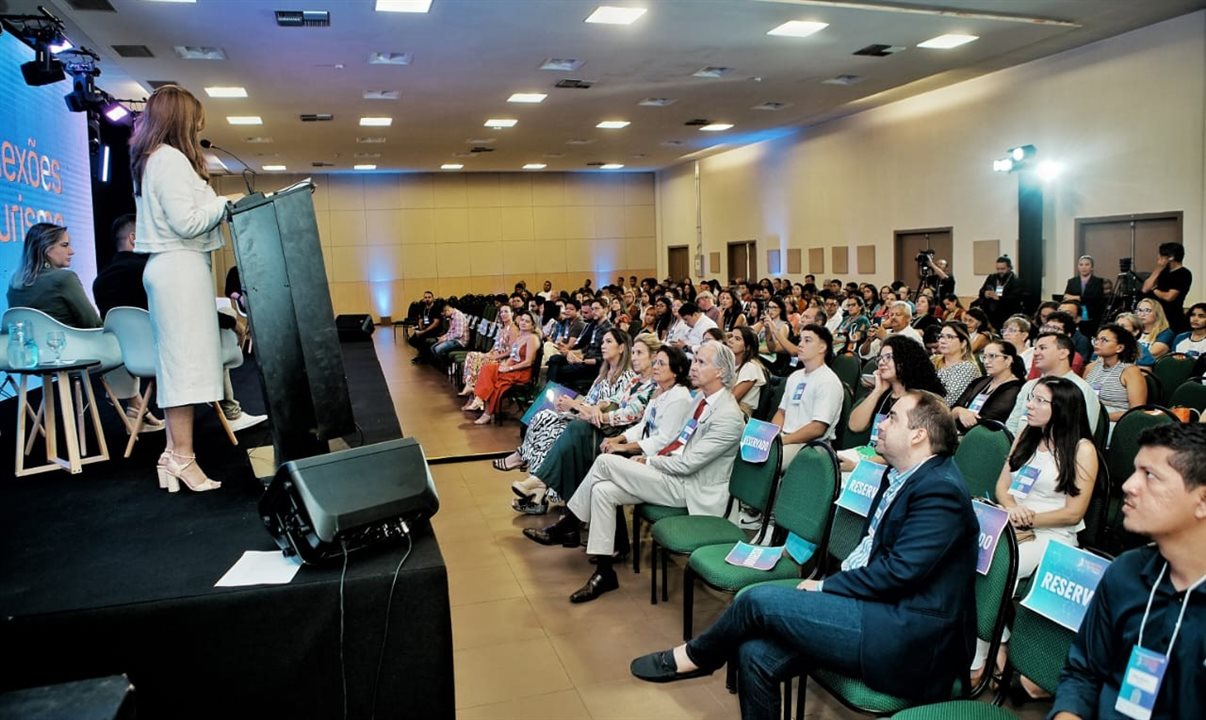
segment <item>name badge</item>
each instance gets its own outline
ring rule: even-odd
[[[510,360],[518,362],[520,353],[520,348],[517,344],[511,347]]]
[[[1002,295],[1004,290],[1004,286],[1002,285],[999,285],[995,286],[995,292],[998,296]]]
[[[791,399],[791,404],[799,404],[801,400],[807,385],[807,382],[801,382],[794,390]]]
[[[980,393],[974,397],[968,409],[973,412],[978,413],[988,399],[988,393]]]
[[[1151,718],[1156,698],[1167,664],[1167,657],[1136,645],[1133,649],[1125,671],[1114,709],[1129,718],[1136,720],[1147,720]]]
[[[1091,382],[1091,387],[1094,391],[1096,393],[1100,394],[1103,387],[1103,383],[1099,382]]]
[[[879,426],[886,419],[886,414],[882,413],[877,413],[873,419],[871,433],[869,439],[868,445],[874,447],[877,441],[879,433]]]
[[[1201,354],[1199,350],[1186,350],[1186,356],[1193,359],[1199,358]]]
[[[674,453],[679,453],[693,435],[698,426],[698,421],[692,418],[684,427],[677,439],[681,446]]]
[[[1008,492],[1009,494],[1019,498],[1024,498],[1028,496],[1032,490],[1035,482],[1039,475],[1039,469],[1029,465],[1025,465],[1014,473]]]

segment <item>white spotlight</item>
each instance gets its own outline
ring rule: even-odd
[[[1063,169],[1062,164],[1057,162],[1056,161],[1043,161],[1037,166],[1036,171],[1039,178],[1044,181],[1050,181],[1059,176]]]

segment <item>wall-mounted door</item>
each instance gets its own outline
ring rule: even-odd
[[[902,280],[912,288],[918,287],[920,280],[919,268],[915,258],[922,250],[931,249],[935,251],[935,259],[946,259],[949,267],[953,267],[953,228],[947,227],[926,229],[895,231],[895,259],[894,264],[895,278]]]
[[[1089,255],[1094,258],[1095,274],[1110,281],[1118,276],[1121,258],[1133,258],[1133,271],[1145,276],[1153,270],[1159,245],[1168,242],[1182,243],[1183,212],[1178,211],[1163,213],[1076,219],[1076,256]],[[1062,290],[1063,284],[1061,280],[1058,289]]]
[[[728,280],[730,284],[738,280],[756,280],[758,276],[756,258],[756,242],[750,241],[732,242],[728,244]]]
[[[682,280],[690,275],[690,265],[689,250],[688,246],[673,246],[668,248],[668,276],[677,282],[681,282]]]

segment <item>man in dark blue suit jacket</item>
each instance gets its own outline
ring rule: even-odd
[[[842,570],[822,581],[806,580],[795,589],[772,584],[757,586],[742,594],[710,629],[683,646],[634,659],[631,672],[641,679],[662,682],[709,674],[732,658],[737,660],[742,717],[748,720],[779,717],[779,683],[791,676],[814,669],[827,669],[862,679],[872,689],[923,702],[949,698],[956,680],[966,681],[976,638],[975,591],[978,525],[962,476],[951,458],[957,437],[953,419],[941,397],[915,390],[898,401],[880,426],[877,449],[891,466],[874,501],[860,544],[842,564]]]

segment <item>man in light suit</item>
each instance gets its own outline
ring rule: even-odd
[[[860,543],[843,562],[840,571],[822,580],[805,580],[793,588],[774,584],[756,585],[740,595],[711,628],[684,645],[635,659],[630,669],[637,678],[663,683],[712,673],[732,658],[737,662],[742,719],[770,720],[779,717],[779,683],[798,673],[822,668],[861,679],[872,689],[924,703],[950,698],[956,679],[965,683],[976,636],[975,595],[978,525],[963,478],[952,458],[958,437],[951,413],[939,395],[913,390],[896,402],[880,425],[877,448],[890,465],[871,508]]]
[[[526,528],[523,535],[541,544],[579,547],[581,522],[590,523],[587,551],[597,568],[585,585],[570,596],[571,603],[584,603],[619,587],[617,575],[612,567],[618,506],[645,503],[687,508],[691,515],[722,515],[728,500],[728,481],[746,420],[731,390],[736,376],[735,359],[731,350],[717,341],[703,342],[691,365],[690,378],[699,396],[677,437],[654,455],[630,457],[607,454],[599,456],[567,505],[567,513],[555,524],[543,529]]]

